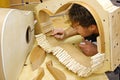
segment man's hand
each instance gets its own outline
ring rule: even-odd
[[[89,41],[84,40],[84,41],[79,44],[79,46],[84,54],[87,56],[92,56],[98,53],[97,49],[97,45],[96,45]]]
[[[63,29],[62,28],[58,28],[53,30],[51,36],[52,34],[55,38],[60,39],[64,39],[65,34],[63,33],[65,33]]]

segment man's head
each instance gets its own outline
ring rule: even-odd
[[[89,11],[84,7],[78,4],[73,4],[69,11],[69,15],[68,13],[69,17],[69,18],[72,23],[72,27],[75,28],[78,33],[79,34],[84,37],[86,37],[94,33],[98,33],[97,25],[96,24],[95,20]]]

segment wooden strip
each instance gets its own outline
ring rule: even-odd
[[[99,53],[102,53],[102,49],[100,37],[97,37],[97,49]]]
[[[45,75],[44,70],[44,69],[40,67],[38,73],[37,77],[32,80],[42,80],[43,76]]]
[[[60,79],[65,80],[66,80],[66,77],[64,73],[60,70],[54,67],[53,66],[52,61],[50,61],[46,63],[46,65],[50,73],[52,74],[55,79],[56,80],[62,80]]]

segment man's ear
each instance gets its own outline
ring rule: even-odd
[[[97,30],[97,26],[95,25],[90,25],[89,28],[91,31],[96,31]]]

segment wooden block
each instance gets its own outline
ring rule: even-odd
[[[52,74],[55,79],[56,80],[62,80],[60,79],[65,80],[66,80],[66,77],[64,73],[60,70],[54,67],[53,66],[52,61],[50,61],[46,63],[46,65],[50,73]]]
[[[37,69],[43,62],[45,60],[46,54],[44,50],[40,47],[39,46],[35,46],[31,52],[30,56],[29,60],[30,58],[30,62],[33,70]]]

